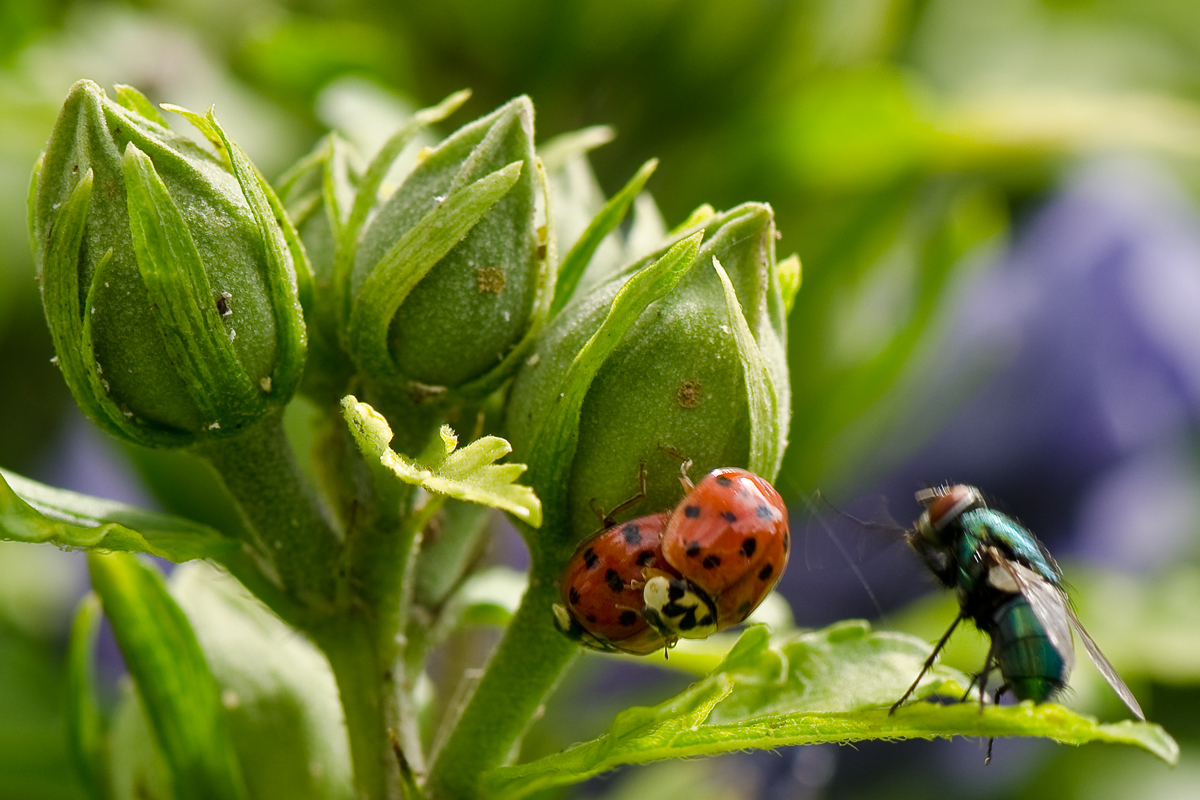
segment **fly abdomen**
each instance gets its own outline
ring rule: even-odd
[[[991,618],[988,632],[992,638],[995,663],[1010,691],[1020,700],[1031,700],[1037,703],[1048,701],[1064,688],[1069,677],[1071,660],[1054,647],[1029,603],[1023,596],[1017,595],[996,609]]]

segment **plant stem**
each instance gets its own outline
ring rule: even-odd
[[[325,517],[315,495],[301,471],[281,425],[281,415],[273,415],[236,437],[214,440],[199,446],[196,451],[215,468],[236,503],[244,519],[258,537],[253,544],[263,556],[272,562],[287,593],[319,613],[329,609],[334,598],[335,583],[331,565],[337,562],[339,543],[337,535]]]
[[[535,716],[545,696],[551,691],[573,656],[578,653],[578,645],[564,637],[553,625],[551,607],[559,599],[554,583],[535,566],[530,585],[505,635],[492,657],[485,673],[449,738],[434,762],[426,788],[428,796],[448,800],[464,800],[478,796],[479,782],[483,773],[502,764]]]
[[[394,731],[397,724],[397,703],[395,678],[391,665],[382,663],[376,645],[375,627],[364,616],[352,615],[313,632],[314,638],[327,656],[336,680],[344,713],[357,789],[361,797],[371,800],[403,800],[399,764],[392,750],[390,731]]]

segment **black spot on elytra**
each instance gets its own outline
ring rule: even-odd
[[[581,596],[577,589],[573,587],[569,589],[568,599],[571,605],[576,605],[581,601]]]
[[[638,524],[630,523],[622,527],[622,534],[626,543],[630,545],[637,545],[641,543],[642,538]]]
[[[618,619],[619,624],[627,627],[633,625],[637,620],[638,616],[636,612],[632,610],[626,610],[621,613]]]
[[[702,562],[702,566],[707,569],[712,569],[721,565],[721,561],[720,556],[712,555],[708,555]]]
[[[654,554],[652,550],[643,550],[638,555],[635,562],[640,566],[646,566],[654,561]]]
[[[701,552],[701,548],[698,542],[692,541],[684,552],[689,557],[698,557]]]
[[[624,587],[624,583],[620,575],[614,569],[608,569],[605,575],[605,581],[612,592],[617,593],[621,592]]]
[[[735,513],[731,511],[725,511],[721,513],[721,517],[728,522],[732,524],[737,521],[737,517]]]
[[[777,511],[766,505],[759,505],[755,512],[757,517],[761,519],[775,519],[777,516]]]
[[[745,557],[749,558],[756,552],[757,544],[755,537],[747,537],[744,541],[740,549],[742,553]]]
[[[737,608],[736,614],[743,619],[747,616],[751,609],[748,601],[743,603]]]
[[[769,579],[773,573],[773,564],[768,563],[761,569],[758,575],[758,579],[765,581]]]
[[[586,618],[590,623],[596,623],[597,621],[596,617],[593,615],[589,614]]]
[[[689,505],[685,507],[685,516],[689,518],[696,518],[700,516],[700,507],[697,505]]]
[[[590,547],[583,552],[583,557],[586,568],[590,570],[595,567],[599,559],[592,548]]]
[[[723,475],[716,478],[716,483],[722,486],[729,486],[733,481],[728,477]]]

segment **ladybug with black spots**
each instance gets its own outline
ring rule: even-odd
[[[744,621],[773,589],[787,565],[790,543],[786,508],[778,492],[763,478],[740,468],[720,468],[712,471],[694,487],[686,474],[691,462],[684,462],[682,479],[687,494],[669,517],[661,538],[663,564],[645,581],[643,617],[665,638],[701,638]]]
[[[643,588],[648,572],[679,578],[661,556],[661,537],[670,516],[666,511],[617,524],[612,524],[583,542],[569,561],[559,584],[564,604],[555,604],[553,609],[559,629],[585,646],[598,650],[645,655],[673,643],[649,625],[643,614],[644,606]]]

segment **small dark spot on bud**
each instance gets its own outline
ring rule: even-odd
[[[502,269],[495,267],[484,267],[477,270],[476,274],[478,290],[482,293],[487,293],[498,295],[504,290],[507,280],[505,273]]]
[[[731,485],[732,481],[728,476],[722,475],[715,479],[717,484],[721,486],[727,486]]]
[[[572,586],[569,590],[568,598],[571,605],[576,605],[581,601],[581,596],[577,589]]]
[[[622,532],[625,542],[630,545],[637,545],[641,543],[642,538],[638,524],[630,523],[622,527]]]
[[[756,552],[757,544],[755,537],[747,537],[740,548],[742,553],[745,557],[749,558]]]
[[[635,562],[640,566],[646,566],[654,562],[654,554],[652,550],[643,550],[638,555]]]
[[[759,505],[755,512],[757,517],[761,519],[777,519],[778,513],[773,509],[766,505]]]
[[[590,570],[595,567],[599,559],[592,548],[588,547],[583,553],[583,557],[586,568]]]
[[[608,569],[605,575],[605,580],[608,586],[613,593],[620,593],[624,587],[624,583],[619,573],[612,569]]]
[[[736,514],[731,511],[722,512],[721,517],[731,524],[736,522],[737,518]]]
[[[78,164],[73,164],[72,167],[72,174],[77,174],[79,170],[79,168]]]
[[[678,386],[676,397],[676,401],[679,406],[685,408],[696,408],[701,402],[702,398],[701,385],[699,381],[693,380],[685,380]]]
[[[633,625],[637,620],[638,616],[636,612],[632,610],[625,610],[620,615],[618,619],[620,625],[627,627]]]
[[[768,563],[759,571],[758,577],[760,580],[765,581],[769,579],[773,573],[773,564]]]
[[[701,552],[701,548],[698,542],[693,541],[688,546],[684,553],[689,557],[695,557],[699,556]]]
[[[712,569],[721,565],[721,561],[720,556],[712,555],[708,555],[702,562],[702,566],[707,569]]]
[[[230,307],[230,302],[232,295],[228,292],[221,292],[216,298],[216,307],[220,316],[225,319],[232,314]]]
[[[685,507],[685,516],[689,518],[696,518],[700,516],[700,507],[696,505],[689,505]]]
[[[537,258],[540,260],[544,260],[547,255],[547,246],[544,244],[540,244],[537,249]]]

